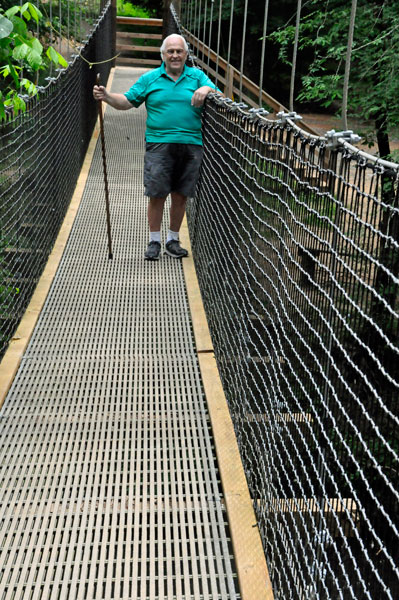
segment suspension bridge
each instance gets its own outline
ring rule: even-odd
[[[399,211],[398,166],[358,150],[351,131],[318,136],[276,101],[274,116],[256,108],[256,97],[275,101],[207,46],[192,24],[193,2],[178,16],[172,5],[168,21],[169,32],[182,32],[192,45],[191,61],[201,62],[226,90],[245,95],[249,106],[214,93],[208,100],[203,119],[205,159],[196,195],[190,200],[182,235],[191,255],[182,262],[164,256],[157,264],[142,261],[146,241],[146,202],[142,185],[145,109],[119,113],[109,108],[104,112],[114,258],[108,258],[101,149],[95,104],[91,95],[97,69],[112,91],[124,92],[144,69],[109,65],[115,39],[113,5],[104,3],[90,33],[66,69],[54,74],[25,114],[1,125],[1,247],[4,354],[0,367],[1,414],[0,591],[1,599],[278,600],[397,598],[398,592],[398,393]]]

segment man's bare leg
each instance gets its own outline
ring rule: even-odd
[[[160,232],[163,214],[166,197],[161,198],[157,198],[151,197],[149,200],[147,213],[148,215],[148,221],[150,232]]]
[[[178,192],[172,192],[171,195],[170,220],[170,230],[174,232],[179,232],[181,225],[185,212],[186,207],[187,197],[182,194]]]

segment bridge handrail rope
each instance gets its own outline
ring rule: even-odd
[[[323,135],[304,129],[303,119],[293,110],[281,109],[270,115],[261,107],[210,93],[204,113],[204,163],[196,195],[189,206],[189,222],[196,265],[219,368],[232,415],[263,542],[275,595],[275,599],[394,599],[399,585],[398,444],[399,415],[397,410],[399,345],[399,164],[372,155],[355,146],[360,139],[352,130],[330,131]],[[223,64],[198,38],[193,47]],[[176,29],[192,40],[191,32],[181,25],[175,13]],[[210,63],[191,54],[193,62],[206,70]],[[348,77],[351,43],[349,39],[346,73]]]
[[[267,118],[268,111],[264,109],[256,109],[250,108],[244,103],[235,102],[216,93],[212,93],[208,96],[219,104],[221,103],[227,105],[232,110],[244,117],[250,116],[268,123],[273,123],[286,124],[299,134],[313,141],[325,141],[328,147],[335,147],[340,145],[346,149],[355,156],[364,158],[370,163],[376,164],[382,168],[389,170],[399,171],[399,164],[378,157],[361,150],[352,144],[360,142],[361,138],[351,130],[345,131],[340,131],[330,130],[324,135],[319,135],[313,134],[300,127],[297,122],[303,118],[295,112],[286,113],[283,111],[277,114],[277,119],[273,119]]]

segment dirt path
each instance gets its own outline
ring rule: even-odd
[[[305,121],[311,126],[321,135],[332,129],[336,131],[342,131],[342,120],[332,115],[313,113],[301,113],[304,121]],[[359,119],[348,119],[349,128],[355,133],[364,132],[367,126],[365,122]],[[390,141],[391,151],[395,150],[399,150],[399,135],[390,136]],[[370,148],[369,148],[367,144],[360,144],[359,147],[363,150],[373,155],[377,154],[378,150],[376,145]]]

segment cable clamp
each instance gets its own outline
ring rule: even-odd
[[[333,129],[327,132],[326,132],[325,136],[328,142],[326,147],[333,148],[338,147],[344,142],[350,143],[352,145],[357,143],[361,141],[361,137],[356,134],[354,134],[352,130],[343,131],[337,132]]]
[[[283,111],[279,111],[281,112],[277,113],[277,117],[282,124],[284,124],[289,120],[290,120],[294,122],[299,121],[303,119],[304,118],[297,113],[293,111],[287,113]]]
[[[270,112],[263,108],[251,108],[249,111],[249,113],[251,120],[254,120],[260,117],[266,117]]]
[[[225,98],[220,94],[221,93],[216,91],[214,92],[210,92],[207,97],[212,98],[218,105],[224,104]]]
[[[232,106],[239,109],[247,109],[248,107],[248,105],[242,102],[233,102]]]

